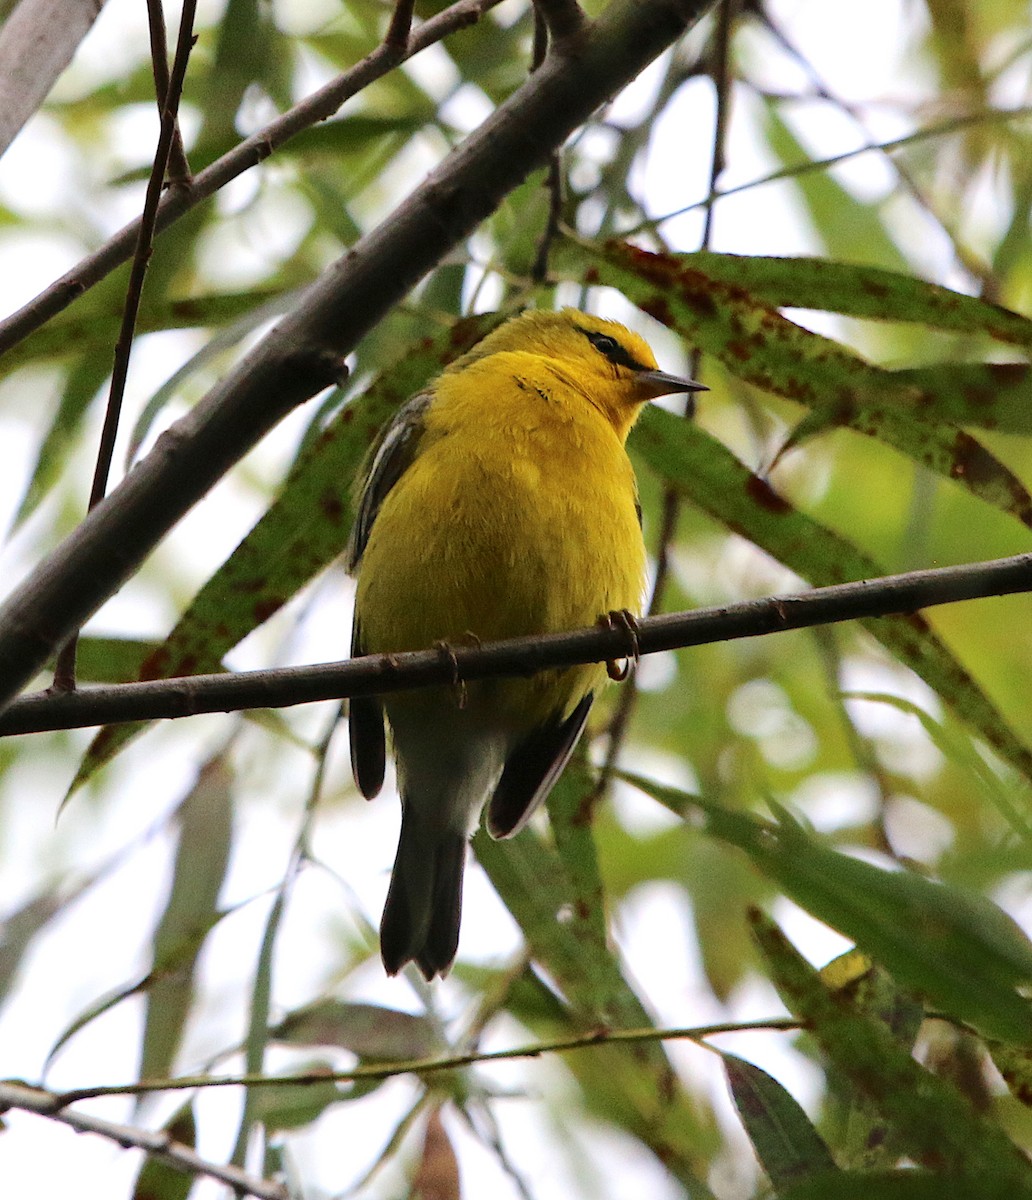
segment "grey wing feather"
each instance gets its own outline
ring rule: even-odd
[[[381,504],[389,492],[412,463],[424,426],[424,416],[433,399],[431,392],[420,392],[404,404],[387,425],[371,453],[368,467],[364,475],[358,501],[356,515],[347,551],[347,568],[352,573],[359,564]]]
[[[348,569],[353,572],[359,564],[381,504],[388,493],[412,462],[423,427],[423,417],[432,399],[430,392],[419,393],[400,408],[373,448],[360,492],[356,515],[346,556]],[[367,798],[375,798],[382,786],[385,772],[386,750],[383,706],[376,696],[352,697],[349,703],[349,735],[353,775],[359,791]],[[353,624],[351,648],[352,658],[365,654],[357,614]]]
[[[492,837],[498,839],[511,837],[522,829],[536,809],[552,789],[570,758],[583,730],[593,699],[593,693],[588,693],[565,719],[553,718],[535,729],[513,748],[506,761],[503,772],[487,807],[487,828]]]

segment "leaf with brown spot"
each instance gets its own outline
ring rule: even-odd
[[[810,257],[780,257],[746,256],[701,251],[680,257],[694,265],[707,276],[740,287],[759,300],[776,308],[787,307],[824,311],[873,320],[915,323],[938,329],[969,334],[983,334],[995,340],[1032,349],[1032,320],[999,305],[894,271],[879,268]]]
[[[705,352],[714,355],[736,378],[810,408],[781,452],[831,428],[848,427],[889,445],[1027,525],[1032,524],[1032,497],[1021,482],[992,452],[950,424],[932,391],[914,385],[921,377],[910,373],[885,371],[833,340],[804,329],[779,313],[775,305],[800,306],[861,316],[914,321],[1027,345],[1032,344],[1032,321],[997,306],[888,271],[803,259],[756,259],[703,252],[683,255],[656,254],[612,240],[600,248],[569,243],[564,253],[581,273],[586,260],[596,265],[600,281],[623,291],[633,302]],[[991,409],[983,406],[982,424],[989,422]]]
[[[768,482],[753,474],[719,441],[698,427],[654,406],[648,406],[632,433],[630,444],[659,477],[728,528],[742,535],[815,586],[875,578],[885,573],[881,566],[845,539],[798,510],[772,490]],[[1025,776],[1032,779],[1032,752],[1009,726],[995,705],[919,614],[866,620],[862,625],[896,657],[929,684],[957,714]]]

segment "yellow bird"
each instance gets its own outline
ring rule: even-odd
[[[623,444],[644,402],[665,394],[700,390],[702,385],[661,371],[644,339],[617,323],[566,308],[560,312],[526,312],[496,329],[400,409],[375,446],[360,495],[348,566],[359,573],[351,653],[358,655],[426,649],[440,642],[485,641],[588,627],[609,612],[641,609],[646,566],[635,477]],[[531,678],[501,679],[352,699],[350,709],[351,758],[356,785],[368,799],[380,792],[385,770],[384,711],[391,728],[402,804],[401,834],[380,930],[383,963],[391,975],[413,959],[428,980],[448,970],[457,951],[466,845],[487,803],[487,829],[496,839],[515,835],[551,790],[581,734],[595,693],[607,678],[604,664],[541,672]]]

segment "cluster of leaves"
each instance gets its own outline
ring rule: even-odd
[[[711,1099],[688,1082],[655,1035],[654,1003],[612,944],[608,916],[646,883],[671,882],[695,926],[707,985],[724,1002],[762,971],[806,1033],[797,1046],[827,1068],[827,1094],[816,1122],[760,1068],[720,1050],[734,1103],[776,1195],[786,1197],[1032,1195],[1027,1159],[1032,949],[990,897],[1028,868],[1032,646],[1020,634],[1026,599],[952,612],[678,653],[661,685],[641,691],[623,750],[635,785],[680,819],[642,832],[596,801],[597,778],[583,762],[568,771],[550,804],[551,836],[530,829],[504,847],[478,835],[474,854],[521,931],[527,950],[503,966],[459,963],[454,976],[465,1019],[446,1023],[428,993],[418,1014],[354,998],[376,945],[368,928],[326,946],[327,993],[284,1014],[278,962],[299,874],[329,872],[312,848],[323,811],[358,803],[323,739],[283,715],[257,714],[197,770],[198,783],[175,809],[171,890],[150,941],[151,966],[53,1032],[54,1054],[132,996],[146,998],[138,1077],[155,1081],[202,1064],[188,1025],[212,1020],[201,950],[247,902],[220,903],[235,840],[262,798],[247,791],[246,754],[268,763],[299,742],[319,766],[307,807],[294,778],[295,848],[261,932],[250,997],[236,982],[245,1069],[271,1085],[250,1087],[232,1158],[242,1164],[258,1130],[267,1139],[263,1173],[295,1171],[290,1133],[366,1097],[375,1104],[385,1077],[415,1072],[421,1085],[379,1161],[390,1161],[418,1116],[428,1116],[417,1189],[442,1176],[456,1194],[454,1157],[441,1111],[460,1112],[519,1190],[527,1165],[506,1149],[494,1095],[474,1065],[434,1070],[434,1062],[473,1055],[494,1019],[506,1013],[544,1044],[597,1037],[563,1059],[590,1118],[633,1137],[689,1195],[707,1196],[709,1172],[729,1153]],[[812,585],[875,577],[903,565],[987,558],[1028,548],[1032,323],[1014,312],[1028,299],[1028,138],[993,118],[967,124],[947,142],[915,141],[899,190],[933,213],[983,298],[917,281],[888,205],[863,203],[823,172],[790,176],[826,257],[736,257],[670,246],[630,182],[658,124],[703,70],[710,43],[677,48],[646,111],[632,123],[601,117],[564,155],[566,233],[551,230],[545,278],[537,277],[550,200],[538,174],[508,200],[461,259],[445,264],[356,350],[350,380],[314,411],[290,466],[253,527],[198,590],[167,637],[85,639],[80,664],[84,679],[156,678],[220,669],[229,653],[261,626],[289,639],[298,597],[339,557],[351,523],[350,485],[378,428],[396,406],[519,304],[593,303],[616,292],[700,353],[711,393],[699,424],[652,408],[632,435],[649,537],[669,563],[663,607],[681,609],[799,578]],[[227,355],[385,211],[413,169],[459,140],[463,96],[496,105],[521,81],[529,59],[533,14],[520,4],[448,38],[435,74],[392,70],[337,117],[288,141],[238,212],[202,205],[159,238],[138,331],[203,330],[208,340],[141,409],[133,445],[165,418],[169,400],[199,393]],[[376,47],[384,29],[381,6],[356,0],[318,32],[284,34],[265,5],[234,0],[219,23],[201,32],[183,103],[200,118],[189,156],[195,170],[232,148],[250,115],[295,101],[299,74],[343,70]],[[50,513],[42,543],[65,531],[85,421],[106,374],[126,277],[118,270],[3,356],[12,380],[40,365],[59,372],[60,395],[14,524]],[[1022,6],[996,3],[977,13],[929,3],[929,34],[914,51],[965,113],[992,109],[999,79],[1029,58],[1027,47],[988,67]],[[47,753],[102,805],[113,804],[114,770],[143,726],[101,730],[74,768],[78,744],[60,737],[3,747],[0,767],[13,790],[29,757]],[[0,948],[0,984],[9,991],[36,938],[110,871],[96,865],[39,888],[7,918]],[[117,80],[49,110],[86,158],[108,150],[122,107],[149,94],[149,68],[141,63]],[[760,913],[786,896],[863,951],[816,974]],[[984,254],[965,223],[966,179],[1006,163],[1015,213]],[[233,291],[221,286],[224,246],[289,212],[296,230]],[[756,103],[769,148],[787,170],[807,160],[792,131],[792,103],[752,83],[744,54],[738,87]],[[821,838],[790,812],[821,822],[823,798],[861,784],[874,803],[850,806],[846,825]],[[185,1196],[192,1178],[149,1163],[136,1181],[139,1196]],[[813,333],[788,313],[801,308],[836,315],[851,342]],[[660,786],[653,765],[665,761],[699,782],[692,794]],[[176,1138],[192,1141],[201,1110],[188,1101],[172,1120]],[[276,1082],[269,1048],[285,1046],[303,1056]],[[203,1039],[210,1062],[239,1051],[238,1041]],[[777,30],[752,10],[744,32],[776,41]],[[877,708],[894,718],[889,736],[861,717]],[[680,519],[664,548],[656,540],[681,501]],[[141,156],[112,186],[127,187],[144,170]],[[358,1059],[359,1070],[335,1074],[343,1050]],[[630,1046],[606,1035],[629,1028],[644,1035]],[[202,763],[186,724],[177,743]],[[741,567],[741,540],[759,548]],[[846,691],[857,676],[878,685]]]

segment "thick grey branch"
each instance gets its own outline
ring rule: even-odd
[[[85,689],[74,694],[38,694],[18,699],[0,717],[0,736],[135,720],[168,718],[260,707],[275,707],[503,675],[529,674],[541,670],[821,625],[845,620],[911,613],[925,607],[982,597],[1032,591],[1032,553],[986,562],[909,573],[816,589],[803,593],[644,619],[634,634],[620,626],[395,655],[373,656],[336,663],[233,674],[206,675]]]
[[[332,266],[310,287],[296,308],[187,416],[165,433],[152,451],[60,547],[15,590],[0,610],[0,706],[5,706],[43,665],[55,647],[92,615],[132,574],[169,529],[286,413],[335,380],[344,356],[418,280],[462,240],[577,127],[669,45],[706,9],[709,0],[615,0],[577,43],[576,55],[557,51],[411,194],[395,212]]]
[[[226,1185],[238,1196],[253,1196],[263,1200],[288,1200],[288,1191],[282,1185],[249,1175],[234,1166],[214,1163],[201,1158],[191,1147],[173,1141],[165,1131],[150,1131],[108,1121],[64,1107],[67,1101],[45,1090],[11,1082],[1,1082],[0,1087],[0,1111],[15,1108],[38,1114],[65,1125],[79,1132],[92,1133],[108,1138],[124,1148],[137,1148],[192,1176],[208,1176]]]

